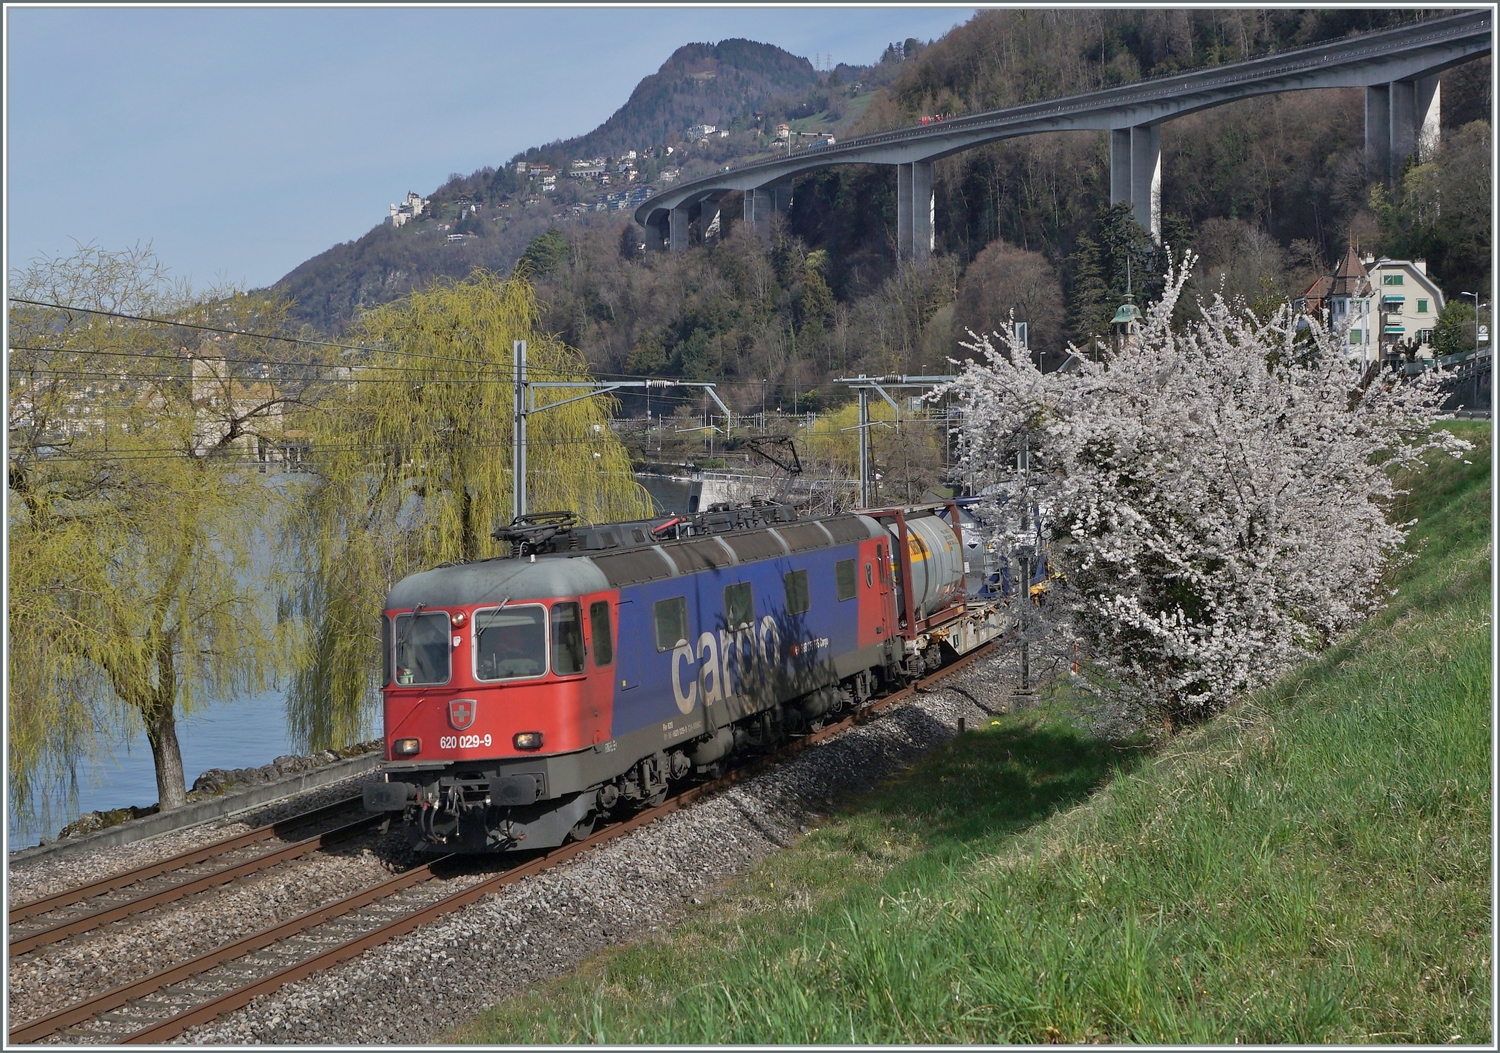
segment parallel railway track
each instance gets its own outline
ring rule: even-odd
[[[593,848],[627,834],[701,798],[720,791],[872,717],[994,651],[993,642],[842,719],[718,778],[680,792],[661,804],[598,831],[585,840],[568,844],[447,893],[447,882],[471,875],[472,860],[446,855],[336,901],[248,935],[186,961],[17,1026],[7,1034],[11,1043],[30,1043],[63,1032],[72,1039],[139,1044],[160,1043],[251,1003],[254,999],[329,968]]]
[[[8,911],[9,930],[8,954],[14,958],[46,945],[89,932],[110,923],[243,878],[306,855],[377,825],[382,817],[362,815],[352,821],[268,851],[240,859],[249,847],[346,812],[360,805],[361,797],[351,797],[309,812],[78,887],[20,905]],[[229,862],[203,867],[227,856]]]

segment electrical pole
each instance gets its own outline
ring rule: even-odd
[[[1032,534],[1030,480],[1029,431],[1022,432],[1022,445],[1018,454],[1017,465],[1022,474],[1022,506],[1019,519],[1019,528],[1024,541],[1014,549],[1020,565],[1019,595],[1021,600],[1019,614],[1020,664],[1020,686],[1016,694],[1027,695],[1031,693],[1029,672],[1030,588],[1036,551],[1031,539]]]
[[[868,388],[861,387],[857,389],[858,398],[859,470],[859,507],[867,509],[870,505],[870,456]]]
[[[1472,297],[1475,309],[1474,326],[1474,334],[1473,351],[1477,357],[1479,328],[1479,298],[1477,293],[1465,291],[1461,291],[1460,296]]]
[[[527,512],[527,437],[528,389],[526,358],[527,344],[523,339],[513,342],[514,378],[513,490],[513,521],[519,521]]]
[[[513,455],[513,522],[527,514],[529,509],[527,491],[528,468],[527,461],[527,424],[529,415],[621,389],[640,388],[648,394],[651,387],[666,388],[685,387],[702,388],[712,401],[724,411],[728,425],[732,428],[733,412],[717,395],[715,383],[671,380],[610,381],[530,381],[527,369],[527,342],[519,340],[513,343],[514,370],[513,375],[514,398],[512,451]],[[540,389],[575,389],[580,393],[540,406],[535,405],[535,390]],[[658,450],[660,454],[660,428]]]

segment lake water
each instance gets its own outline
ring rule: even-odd
[[[252,697],[205,707],[179,721],[178,732],[188,787],[205,770],[216,768],[234,769],[262,765],[293,751],[285,719],[284,691],[277,689]],[[96,761],[86,761],[78,767],[76,797],[41,817],[24,820],[9,808],[7,818],[8,839],[11,850],[37,843],[39,838],[53,839],[59,830],[85,812],[131,806],[149,806],[157,801],[154,764],[143,730]],[[689,485],[688,480],[644,475],[638,477],[663,514],[686,512]]]
[[[690,484],[687,479],[653,475],[637,474],[636,479],[652,497],[658,514],[686,514]]]
[[[188,787],[204,771],[215,767],[230,769],[262,765],[293,750],[288,738],[284,707],[284,691],[274,690],[252,697],[210,706],[179,720],[178,733]],[[154,764],[143,730],[97,761],[81,763],[77,771],[77,797],[49,815],[25,822],[10,808],[7,823],[9,846],[11,850],[55,837],[57,831],[84,812],[131,806],[149,806],[157,801]]]

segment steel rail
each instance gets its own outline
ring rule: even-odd
[[[675,795],[662,804],[599,831],[584,840],[567,844],[337,945],[153,1024],[117,1041],[128,1044],[159,1043],[250,1003],[256,998],[327,969],[485,897],[496,890],[542,872],[581,853],[625,835],[710,794],[717,793],[854,726],[864,724],[885,710],[916,695],[920,689],[957,673],[992,652],[999,644],[992,641],[917,681],[871,703],[839,721],[793,741],[718,778]],[[198,956],[194,959],[19,1026],[7,1036],[14,1043],[31,1042],[147,996],[160,989],[252,953],[385,898],[405,888],[436,876],[433,868],[456,857],[445,856],[385,882]]]
[[[65,889],[52,895],[18,905],[8,910],[8,922],[13,925],[18,921],[87,899],[222,855],[250,844],[280,836],[288,828],[327,818],[363,801],[360,796],[352,796],[317,809],[302,813],[214,842],[84,885]]]
[[[436,877],[435,868],[454,858],[450,855],[438,858],[386,881],[204,953],[188,961],[110,990],[19,1026],[8,1033],[8,1042],[28,1043],[149,995],[155,991],[261,949],[320,924],[337,918],[413,885]]]
[[[260,855],[243,863],[220,869],[161,890],[137,897],[117,906],[89,913],[77,918],[67,920],[11,940],[7,950],[12,957],[22,955],[35,949],[177,900],[219,885],[227,883],[296,858],[314,853],[331,842],[345,838],[384,820],[384,815],[366,815],[353,822]]]

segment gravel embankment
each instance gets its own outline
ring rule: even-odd
[[[429,1042],[497,1000],[572,969],[606,945],[637,938],[671,923],[709,888],[794,839],[837,800],[870,787],[913,762],[924,751],[955,736],[960,716],[972,725],[1008,707],[1014,663],[1002,657],[978,663],[868,724],[855,728],[741,784],[483,900],[323,974],[289,986],[213,1023],[187,1032],[175,1041],[187,1044],[336,1044]]]

